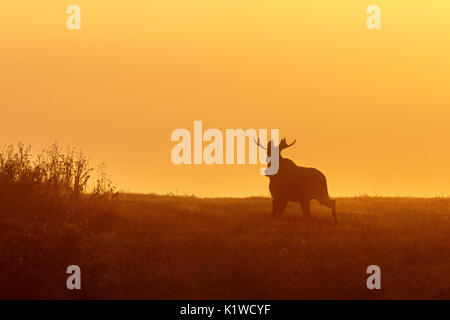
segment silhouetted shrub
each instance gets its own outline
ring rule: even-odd
[[[65,153],[56,142],[33,157],[31,153],[31,147],[20,143],[15,146],[6,144],[0,151],[0,212],[8,214],[17,214],[41,216],[47,214],[59,214],[70,213],[79,209],[89,201],[100,202],[104,204],[105,200],[111,200],[116,193],[110,177],[106,172],[104,163],[96,171],[91,168],[88,160],[83,153],[69,147]],[[92,176],[97,176],[96,180],[92,182]]]
[[[83,265],[90,258],[85,256],[90,246],[93,235],[109,229],[117,222],[117,194],[103,163],[96,171],[91,167],[88,160],[81,151],[69,148],[64,151],[56,142],[33,157],[30,146],[20,143],[16,145],[7,145],[0,149],[0,298],[6,296],[13,298],[22,296],[35,297],[51,295],[55,287],[64,286],[67,266],[74,263]],[[64,297],[68,292],[64,291],[57,297]]]

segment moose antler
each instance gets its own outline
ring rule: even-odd
[[[295,145],[296,139],[291,143],[289,144],[286,143],[286,138],[283,138],[280,143],[279,147],[280,151],[289,147],[293,145],[294,143]]]
[[[260,142],[259,137],[257,142],[255,138],[253,138],[255,143],[260,147],[264,149],[265,150],[267,150],[267,148],[261,145]]]

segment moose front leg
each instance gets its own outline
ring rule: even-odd
[[[310,218],[311,216],[310,208],[310,204],[311,200],[309,199],[303,199],[300,201],[300,205],[303,213],[305,217]]]
[[[272,216],[275,217],[279,217],[284,210],[286,206],[287,202],[286,200],[279,198],[273,198],[273,209]]]

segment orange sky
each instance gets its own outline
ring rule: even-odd
[[[26,142],[36,150],[58,140],[60,144],[81,147],[96,162],[105,161],[114,180],[121,189],[140,192],[173,192],[212,196],[268,195],[268,179],[259,175],[259,165],[174,166],[169,155],[175,143],[170,141],[171,132],[179,127],[193,131],[193,120],[203,120],[203,128],[279,128],[281,136],[297,140],[296,145],[283,154],[302,165],[318,167],[328,177],[330,194],[335,196],[361,194],[439,196],[450,194],[450,2],[443,0],[420,1],[416,0],[341,1],[329,0],[304,1],[292,0],[129,0],[125,1],[87,0],[62,1],[58,0],[29,1],[1,0],[0,5],[0,107],[0,143]],[[71,4],[80,5],[82,14],[81,31],[66,30],[66,7]],[[372,4],[380,5],[382,14],[382,30],[368,30],[366,8]]]

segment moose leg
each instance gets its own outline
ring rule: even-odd
[[[334,221],[337,225],[337,220],[336,209],[335,200],[330,199],[328,195],[323,197],[316,199],[322,204],[330,208],[332,211],[334,219]]]
[[[305,217],[311,217],[310,206],[310,199],[304,199],[300,200],[300,205],[303,213]]]
[[[273,214],[272,212],[273,217],[279,217],[284,210],[286,206],[287,203],[288,202],[283,199],[277,198],[273,198]]]

